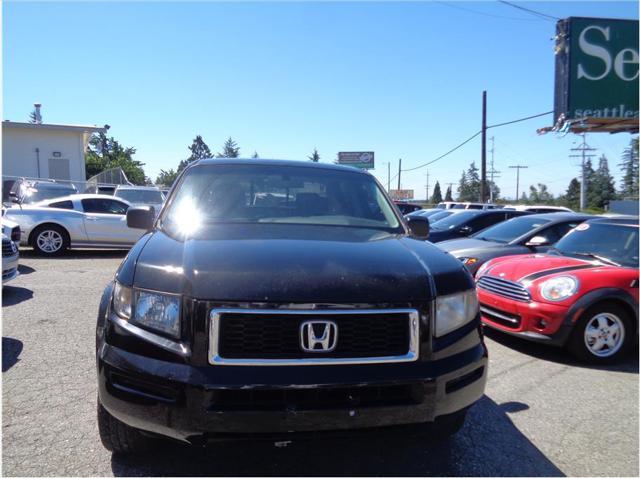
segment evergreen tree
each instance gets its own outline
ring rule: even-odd
[[[439,182],[437,181],[434,187],[433,193],[431,199],[431,203],[433,204],[437,204],[441,202],[442,202],[442,198],[441,189]]]
[[[478,201],[480,195],[481,183],[479,174],[479,170],[476,166],[474,161],[473,163],[472,161],[466,175],[468,184],[468,188],[467,201]]]
[[[29,123],[34,124],[37,122],[37,118],[35,109],[31,111],[29,115]]]
[[[529,199],[525,191],[523,191],[520,198],[520,201],[525,204],[529,202]]]
[[[156,184],[165,186],[169,187],[173,184],[179,173],[173,169],[170,169],[166,171],[161,169],[159,174],[156,179]]]
[[[259,157],[258,153],[255,150],[253,156],[252,154],[252,159],[258,159]]]
[[[192,143],[188,148],[191,153],[189,157],[185,160],[180,161],[177,172],[181,172],[188,164],[196,160],[212,158],[213,156],[208,146],[204,141],[201,135],[197,135],[194,139]]]
[[[146,181],[146,177],[143,169],[144,163],[137,161],[132,158],[136,151],[135,148],[122,146],[119,142],[112,137],[107,137],[106,134],[101,132],[93,135],[89,142],[88,149],[85,156],[86,168],[86,175],[87,179],[103,171],[114,168],[121,168],[127,177],[129,181],[136,185],[144,185]]]
[[[449,185],[446,191],[445,197],[444,201],[453,201],[451,186]]]
[[[217,157],[222,158],[238,158],[239,156],[240,149],[236,142],[235,142],[230,136],[224,144],[222,153],[218,153]]]
[[[309,160],[313,162],[319,162],[320,158],[320,156],[316,148],[315,147],[313,153],[309,156],[308,157]]]
[[[458,200],[461,201],[465,201],[468,193],[469,186],[467,180],[466,172],[464,171],[463,170],[459,183],[457,190],[458,194]]]
[[[636,137],[631,140],[629,147],[627,147],[623,153],[621,163],[618,164],[623,173],[623,177],[621,185],[620,195],[624,198],[633,198],[637,199],[639,195],[639,138]]]
[[[594,173],[588,192],[587,201],[588,207],[604,209],[608,205],[610,201],[616,198],[616,193],[614,180],[610,173],[606,156],[602,155],[599,159],[598,169]]]
[[[562,203],[567,207],[577,210],[579,208],[580,196],[580,183],[577,178],[573,178],[570,182],[568,187],[566,193],[562,199]]]

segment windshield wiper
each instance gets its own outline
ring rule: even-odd
[[[590,252],[582,253],[575,252],[574,254],[580,256],[584,256],[593,258],[605,263],[616,266],[620,267],[622,265],[612,260],[607,258]]]

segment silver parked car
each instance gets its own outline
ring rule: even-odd
[[[32,205],[8,209],[5,213],[6,218],[19,224],[21,229],[20,246],[32,246],[39,254],[52,255],[58,254],[68,248],[130,248],[141,236],[145,232],[127,227],[126,212],[130,206],[129,202],[121,199],[98,194],[75,194],[45,201]]]
[[[117,185],[113,194],[114,196],[125,200],[133,206],[151,206],[157,216],[164,202],[165,197],[159,187],[153,186],[145,186]]]

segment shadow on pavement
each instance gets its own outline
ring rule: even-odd
[[[22,351],[23,347],[23,343],[19,340],[8,337],[2,337],[2,372],[6,372],[14,365],[19,361],[19,357]]]
[[[19,273],[22,275],[27,275],[32,273],[35,272],[35,269],[31,267],[27,266],[23,264],[19,264],[18,269]]]
[[[546,345],[533,342],[522,339],[491,329],[488,327],[484,327],[484,334],[492,340],[521,353],[543,360],[571,366],[600,370],[631,373],[639,374],[638,346],[637,344],[632,348],[631,352],[618,363],[609,365],[595,365],[580,361],[574,358],[568,351],[563,348]]]
[[[514,426],[506,412],[517,412],[528,405],[510,402],[501,406],[485,396],[470,410],[464,429],[447,443],[433,444],[407,436],[390,435],[382,430],[374,431],[357,438],[323,439],[295,442],[285,448],[277,448],[271,443],[220,443],[204,448],[194,448],[168,442],[162,444],[162,449],[152,454],[136,457],[112,456],[111,464],[114,475],[123,476],[365,476],[564,476],[562,472]]]
[[[2,288],[2,307],[15,305],[27,300],[31,299],[33,297],[33,293],[31,290],[21,287],[15,287],[7,285]]]
[[[30,249],[21,249],[20,252],[21,257],[32,259],[46,259],[50,260],[63,259],[102,259],[124,258],[128,252],[128,250],[92,249],[70,249],[57,256],[43,256]]]

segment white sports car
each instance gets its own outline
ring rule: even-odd
[[[99,194],[76,194],[47,200],[31,205],[7,209],[4,217],[19,224],[21,231],[20,246],[32,246],[38,253],[45,255],[56,255],[68,248],[101,248],[122,249],[129,248],[144,234],[144,230],[127,228],[126,213],[131,204],[124,200]]]

